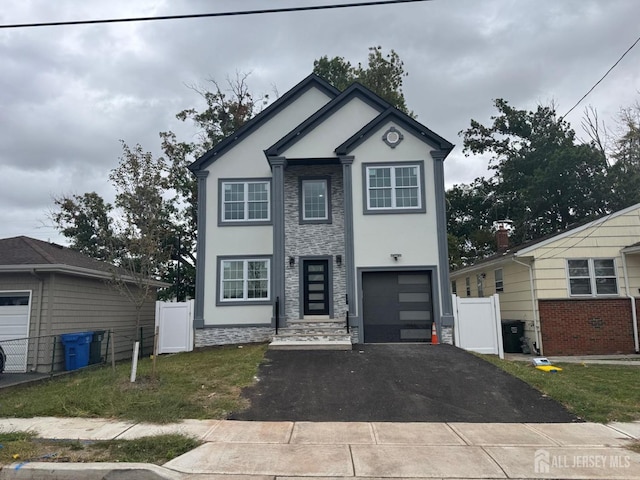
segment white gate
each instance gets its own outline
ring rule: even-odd
[[[454,333],[456,346],[468,350],[484,354],[498,354],[500,358],[504,358],[499,299],[497,294],[490,297],[476,298],[462,298],[452,295],[454,309]]]
[[[193,324],[194,301],[190,300],[186,302],[156,302],[156,310],[155,325],[159,327],[158,350],[158,354],[167,353],[187,352],[193,350],[194,341]]]

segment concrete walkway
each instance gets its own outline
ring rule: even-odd
[[[271,480],[282,477],[299,480],[305,476],[326,479],[351,477],[384,478],[529,479],[540,478],[585,479],[640,479],[640,455],[624,448],[640,438],[640,422],[604,425],[591,423],[522,424],[354,422],[350,423],[282,422],[244,422],[240,421],[190,420],[168,425],[139,424],[103,419],[51,418],[26,419],[0,419],[0,431],[33,430],[42,438],[95,440],[130,439],[169,432],[190,435],[203,441],[203,445],[161,466],[130,464],[87,464],[23,463],[4,466],[0,472],[0,479],[126,479],[200,479]]]

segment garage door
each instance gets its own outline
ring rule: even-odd
[[[27,351],[28,345],[27,341],[29,324],[29,292],[7,293],[0,292],[0,342],[7,357],[7,362],[5,368],[5,372],[10,373],[19,373],[26,372],[27,364]]]
[[[433,316],[431,280],[431,272],[364,272],[362,277],[363,299],[363,317],[364,341],[368,343],[393,342],[427,342],[431,340],[431,327]]]

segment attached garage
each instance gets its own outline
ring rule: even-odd
[[[362,284],[362,303],[364,343],[429,342],[431,338],[431,330],[433,319],[433,299],[431,271],[363,271],[361,276]]]
[[[2,345],[7,357],[5,368],[5,372],[10,373],[16,373],[25,372],[27,367],[27,351],[28,345],[26,339],[29,335],[30,292],[0,291],[0,345]]]

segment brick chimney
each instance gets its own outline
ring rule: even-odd
[[[497,249],[498,253],[503,253],[508,250],[509,246],[509,241],[508,230],[501,226],[496,230],[496,241]]]

